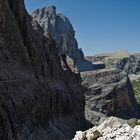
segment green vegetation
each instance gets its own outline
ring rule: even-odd
[[[136,127],[134,126],[140,125],[140,122],[138,121],[133,122],[135,123],[129,124],[131,127]]]
[[[132,83],[135,95],[136,98],[138,103],[140,104],[140,78],[136,80],[131,81],[133,82]]]

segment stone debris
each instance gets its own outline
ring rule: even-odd
[[[140,125],[137,125],[133,128],[129,125],[120,121],[121,120],[115,117],[111,117],[106,120],[100,125],[96,127],[96,126],[84,132],[78,131],[78,134],[76,131],[76,134],[73,140],[140,140]]]

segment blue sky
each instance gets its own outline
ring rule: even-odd
[[[37,8],[43,7],[43,6],[52,4],[56,6],[57,8],[57,12],[63,13],[65,15],[69,18],[76,32],[76,37],[78,41],[79,45],[79,48],[82,48],[86,56],[87,55],[92,55],[96,54],[101,53],[111,52],[119,50],[127,50],[131,52],[140,52],[140,0],[25,0],[26,7],[29,13],[32,13],[33,10]]]

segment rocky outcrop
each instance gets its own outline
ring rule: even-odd
[[[133,88],[129,79],[125,72],[123,72],[118,69],[105,69],[101,70],[81,73],[81,75],[83,80],[82,84],[83,84],[85,96],[86,98],[86,113],[85,113],[87,120],[88,120],[94,124],[98,123],[99,121],[103,119],[107,116],[112,116],[110,115],[121,117],[126,119],[127,118],[136,117],[140,117],[138,111],[138,106],[134,96]]]
[[[120,69],[125,71],[126,73],[131,74],[140,74],[140,56],[138,55],[131,55],[130,57],[121,59],[117,61],[116,67]]]
[[[74,135],[75,131],[83,128],[85,120],[84,117],[84,97],[82,93],[80,84],[81,80],[78,74],[72,73],[65,60],[66,59],[61,58],[61,62],[62,60],[65,65],[65,69],[62,68],[56,47],[55,41],[50,37],[48,35],[44,36],[43,31],[40,27],[36,21],[31,24],[31,17],[28,15],[24,6],[24,0],[15,1],[17,0],[1,0],[0,3],[0,69],[1,67],[0,76],[0,140],[64,140],[71,139]]]
[[[124,71],[129,75],[136,74],[136,75],[140,74],[140,54],[138,53],[131,54],[126,52],[121,51],[119,52],[113,53],[111,54],[90,56],[86,57],[86,59],[94,64],[99,63],[104,64],[107,69],[112,68],[117,68]]]
[[[35,10],[32,15],[33,20],[38,22],[41,26],[42,27],[45,34],[50,34],[50,35],[57,43],[57,47],[59,51],[60,54],[66,54],[71,58],[72,58],[80,71],[84,71],[93,70],[99,68],[96,66],[94,67],[92,63],[84,58],[84,55],[81,49],[78,48],[78,44],[76,39],[75,38],[75,32],[72,25],[67,17],[62,14],[58,13],[56,13],[56,7],[54,6],[50,6],[48,7],[43,7],[45,8]]]
[[[97,126],[94,127],[84,132],[80,131],[77,131],[74,139],[72,140],[139,140],[140,138],[140,125],[136,125],[133,129],[131,126],[119,119],[114,117],[111,117],[109,118],[102,123],[101,125]]]

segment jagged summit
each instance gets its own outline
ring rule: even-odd
[[[67,17],[63,14],[59,13],[56,13],[56,7],[52,5],[47,7],[46,6],[40,9],[35,10],[32,15],[33,20],[38,22],[43,29],[44,33],[47,33],[56,41],[58,50],[60,54],[64,53],[68,55],[69,57],[73,59],[75,64],[76,64],[80,71],[84,71],[93,70],[97,68],[97,65],[95,68],[92,63],[87,60],[85,60],[84,55],[81,49],[78,48],[78,43],[75,37],[75,32],[71,23]]]
[[[48,5],[50,6],[44,7],[46,13],[49,15],[52,14],[56,14],[56,6],[52,5]],[[48,12],[49,13],[47,13],[47,12]]]
[[[31,14],[36,15],[40,13],[42,14],[42,16],[40,15],[42,19],[44,15],[45,17],[46,15],[50,17],[52,15],[56,15],[56,7],[53,5],[51,5],[47,7],[46,6],[41,9],[37,9]]]
[[[60,49],[60,51],[66,52],[66,51],[70,52],[75,50],[78,49],[78,45],[76,40],[75,37],[75,32],[72,26],[72,25],[67,17],[61,13],[56,13],[56,7],[53,5],[49,5],[51,6],[46,6],[40,9],[35,10],[32,14],[33,20],[35,20],[40,24],[44,31],[45,32],[49,33],[54,39],[57,43]],[[69,37],[71,40],[70,39],[68,44],[68,41]],[[69,50],[72,49],[74,50]]]

